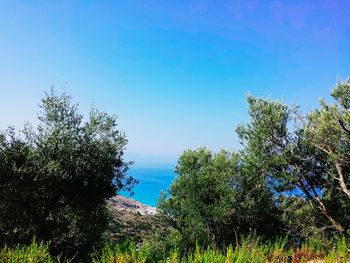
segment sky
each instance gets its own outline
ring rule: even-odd
[[[249,121],[245,96],[248,93],[258,96],[274,98],[297,104],[306,112],[316,107],[321,96],[329,100],[329,92],[336,82],[337,77],[345,78],[350,75],[350,1],[224,1],[156,0],[144,1],[123,0],[113,1],[0,1],[0,129],[5,129],[9,124],[19,128],[27,121],[37,124],[38,105],[45,92],[53,85],[59,92],[64,91],[73,96],[73,101],[79,103],[81,112],[87,114],[91,105],[112,114],[117,114],[121,131],[125,132],[129,140],[127,154],[140,162],[173,162],[183,150],[206,146],[215,151],[224,148],[231,150],[239,149],[239,142],[234,130],[237,125]]]

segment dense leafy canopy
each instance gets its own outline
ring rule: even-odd
[[[252,119],[251,123],[236,129],[244,146],[244,155],[258,165],[264,173],[260,174],[273,183],[276,191],[286,194],[289,190],[289,195],[298,196],[312,205],[323,218],[317,221],[317,227],[327,228],[329,227],[340,233],[346,234],[349,226],[349,175],[350,133],[348,129],[350,122],[348,104],[350,93],[350,80],[338,82],[332,93],[336,101],[332,104],[328,104],[321,99],[321,108],[313,111],[304,117],[299,113],[295,107],[289,107],[281,102],[248,97],[249,111]]]
[[[217,155],[205,148],[201,148],[195,151],[189,150],[182,154],[176,167],[177,177],[169,189],[171,196],[167,199],[164,194],[158,205],[162,213],[183,236],[183,242],[190,248],[197,241],[202,244],[213,245],[222,245],[237,242],[238,236],[255,231],[262,235],[274,235],[278,230],[277,210],[273,202],[273,195],[266,186],[264,180],[250,176],[250,168],[242,164],[238,154],[231,154],[222,150]]]
[[[53,252],[71,256],[79,252],[76,258],[85,256],[93,247],[98,245],[102,239],[108,225],[108,213],[105,200],[114,195],[121,189],[129,189],[134,185],[134,180],[125,174],[128,168],[128,163],[123,160],[123,154],[127,141],[125,136],[118,130],[115,116],[111,116],[93,109],[86,120],[79,114],[77,105],[72,105],[70,97],[64,94],[59,96],[52,90],[42,101],[39,117],[40,123],[36,130],[27,124],[18,136],[12,128],[0,134],[0,243],[10,245],[30,242],[34,236],[39,240],[50,241]]]

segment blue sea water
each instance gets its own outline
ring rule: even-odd
[[[132,198],[142,203],[147,204],[152,206],[156,206],[159,195],[162,190],[167,191],[171,183],[175,177],[174,166],[168,165],[170,166],[152,167],[131,167],[128,172],[128,175],[133,177],[140,181],[133,189],[134,194]],[[119,193],[126,197],[130,197],[129,193],[124,191]]]

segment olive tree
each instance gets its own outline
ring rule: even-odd
[[[273,195],[266,186],[265,181],[250,175],[250,169],[247,165],[243,165],[239,154],[227,152],[223,150],[216,154],[205,148],[185,151],[180,157],[176,169],[177,176],[170,186],[168,198],[164,195],[160,198],[159,209],[163,215],[173,227],[181,233],[182,243],[187,248],[193,247],[197,241],[201,245],[221,246],[237,242],[241,235],[251,233],[255,231],[259,234],[272,236],[280,228],[277,216],[278,211],[274,205]]]
[[[248,96],[249,111],[251,118],[251,122],[236,129],[244,147],[244,155],[259,167],[261,177],[267,178],[276,192],[299,197],[309,202],[321,216],[320,220],[316,220],[319,227],[332,229],[341,234],[347,234],[349,214],[349,176],[348,178],[350,155],[350,132],[348,128],[350,124],[349,100],[350,94],[349,80],[338,83],[332,92],[336,102],[330,105],[321,100],[321,108],[313,111],[305,117],[301,115],[296,107],[291,107],[282,102]]]
[[[57,95],[53,90],[45,96],[40,106],[41,110],[38,116],[40,123],[36,130],[28,124],[17,136],[13,128],[0,133],[0,240],[1,244],[14,245],[20,243],[28,243],[34,236],[39,241],[51,241],[51,251],[57,254],[62,253],[66,256],[75,255],[75,258],[83,258],[91,251],[94,246],[98,246],[102,240],[107,229],[109,216],[106,205],[106,200],[122,189],[130,190],[136,180],[126,175],[129,164],[122,158],[127,142],[125,135],[118,130],[116,116],[91,109],[89,116],[85,118],[78,112],[78,106],[71,103],[71,98],[65,94]]]

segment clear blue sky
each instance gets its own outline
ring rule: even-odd
[[[143,155],[146,160],[165,160],[174,158],[185,149],[205,145],[215,150],[223,147],[233,149],[239,147],[234,131],[237,124],[248,121],[245,93],[249,92],[255,95],[280,99],[300,104],[305,111],[317,106],[319,97],[327,97],[330,89],[338,76],[345,77],[350,74],[350,1],[172,1],[21,1],[0,1],[0,129],[10,124],[21,127],[26,119],[35,123],[39,100],[52,84],[59,90],[65,89],[81,106],[81,111],[86,113],[92,103],[99,109],[119,115],[120,128],[125,131],[129,139],[128,153]]]

